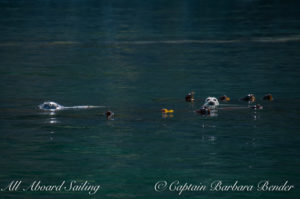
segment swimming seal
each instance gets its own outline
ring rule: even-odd
[[[43,103],[38,106],[40,109],[45,110],[53,111],[60,110],[64,108],[63,106],[55,102],[51,101],[47,101]]]
[[[193,92],[188,93],[185,97],[185,101],[188,102],[194,102],[195,101],[194,96],[195,92],[191,91]]]
[[[249,94],[246,96],[241,98],[241,100],[251,102],[255,102],[256,98],[255,98],[254,94]]]
[[[230,98],[225,95],[221,96],[219,98],[220,101],[225,101],[226,102],[230,101]]]
[[[98,108],[102,108],[106,106],[93,106],[89,105],[73,106],[67,107],[59,104],[55,102],[51,101],[47,101],[45,102],[44,102],[38,106],[39,108],[39,109],[47,111],[56,111],[60,110],[75,109],[83,109]]]
[[[105,113],[107,121],[108,120],[114,120],[114,112],[110,111],[106,111]]]
[[[204,105],[203,103],[203,107],[207,107],[211,109],[215,109],[218,105],[219,107],[219,102],[217,98],[215,97],[207,97],[205,100]]]
[[[263,97],[263,100],[272,101],[274,100],[272,94],[269,93],[267,94]]]

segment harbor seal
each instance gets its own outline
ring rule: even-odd
[[[94,106],[88,105],[74,106],[70,106],[68,107],[64,106],[52,101],[47,101],[45,102],[44,102],[38,106],[39,108],[39,109],[47,111],[54,111],[70,109],[82,109],[99,108],[103,108],[106,106]]]
[[[263,100],[272,101],[274,100],[272,94],[269,93],[267,94],[263,97]]]
[[[114,120],[114,112],[108,110],[107,112],[106,110],[105,116],[106,114],[106,119],[109,120]]]
[[[219,98],[220,101],[226,102],[230,101],[230,98],[225,95],[221,96]]]
[[[51,101],[47,101],[43,103],[38,106],[40,109],[45,110],[54,111],[63,109],[63,106],[55,102]]]
[[[213,109],[217,107],[218,105],[219,107],[219,102],[217,98],[215,97],[207,97],[205,100],[205,104],[204,102],[203,107],[207,107],[211,109]]]
[[[185,97],[185,101],[188,102],[194,102],[195,101],[194,96],[195,92],[191,91],[193,92],[188,93]]]
[[[240,100],[245,101],[251,102],[255,102],[256,100],[256,99],[254,95],[255,94],[249,94],[246,96],[241,98]]]

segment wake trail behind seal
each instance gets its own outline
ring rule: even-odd
[[[85,109],[100,108],[106,108],[106,106],[100,106],[86,105],[82,105],[80,106],[74,106],[66,107],[62,107],[62,109]]]

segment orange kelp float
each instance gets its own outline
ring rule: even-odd
[[[170,109],[171,110],[164,108],[160,110],[162,111],[160,112],[165,113],[174,113],[174,110]]]

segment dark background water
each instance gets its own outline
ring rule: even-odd
[[[202,198],[299,198],[299,128],[300,94],[299,90],[300,38],[300,4],[296,1],[258,1],[247,0],[225,1],[98,1],[64,0],[16,1],[0,0],[0,129],[0,183],[2,187],[12,180],[23,180],[25,184],[40,179],[46,184],[58,184],[63,180],[87,180],[94,184],[100,184],[103,188],[95,195],[89,197],[87,193],[45,192],[0,192],[0,198]],[[267,178],[272,184],[282,184],[287,180],[297,187],[290,192],[185,192],[180,196],[175,192],[154,192],[154,184],[160,180],[174,181],[178,179],[181,183],[208,184],[215,180],[221,180],[226,184],[232,184],[237,180],[242,184],[254,184]],[[206,97],[226,94],[232,98],[231,104],[247,106],[236,99],[253,92],[264,106],[264,110],[256,111],[246,109],[226,111],[219,111],[217,117],[203,117],[192,112],[200,106]],[[51,114],[38,110],[37,105],[47,100],[52,100],[66,106],[79,105],[105,105],[116,113],[115,121],[106,121],[103,109],[63,111]],[[192,90],[196,92],[197,103],[193,106],[184,101],[185,94]],[[164,107],[174,109],[174,118],[162,118],[159,110]],[[260,97],[269,92],[274,95],[275,100],[270,103],[262,102]]]

